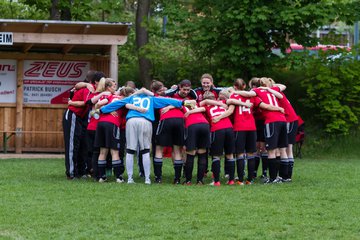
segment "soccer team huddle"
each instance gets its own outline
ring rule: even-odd
[[[122,183],[126,180],[122,177],[127,170],[127,183],[134,183],[134,156],[141,160],[141,174],[145,180],[145,184],[151,184],[151,164],[153,167],[154,183],[162,183],[162,168],[165,149],[170,149],[174,168],[174,184],[190,185],[195,183],[199,185],[204,185],[204,176],[211,165],[212,179],[211,186],[221,186],[221,168],[226,178],[226,185],[237,185],[252,184],[256,177],[261,162],[261,177],[265,183],[291,182],[294,164],[293,150],[298,124],[298,116],[283,92],[287,87],[276,83],[270,78],[264,77],[251,79],[247,85],[243,79],[237,78],[231,87],[223,88],[215,88],[211,74],[203,74],[200,79],[201,87],[193,89],[190,80],[183,80],[177,85],[167,89],[161,81],[153,80],[150,90],[142,88],[138,91],[132,83],[117,90],[117,82],[100,72],[90,71],[87,77],[88,82],[82,82],[77,84],[64,114],[63,123],[65,146],[65,166],[68,179],[79,177],[92,176],[98,183],[107,181],[107,168],[112,167],[116,182]],[[197,159],[197,170],[193,180],[194,163]]]

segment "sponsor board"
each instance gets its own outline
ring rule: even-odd
[[[77,82],[84,81],[89,70],[90,64],[89,62],[81,61],[56,61],[31,60],[27,61],[24,61],[24,103],[41,104],[65,104],[68,102],[69,92]]]
[[[15,103],[16,101],[16,60],[14,60],[0,59],[0,103]]]

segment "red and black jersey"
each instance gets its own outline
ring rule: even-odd
[[[203,100],[203,95],[205,92],[202,87],[199,87],[195,89],[194,90],[197,96],[197,101],[200,102]],[[222,89],[213,87],[211,87],[209,91],[213,93],[215,97],[215,99],[218,99],[219,94]]]
[[[234,131],[254,131],[256,130],[255,119],[253,115],[254,111],[254,108],[259,107],[257,106],[261,103],[261,99],[258,97],[244,97],[240,95],[236,94],[232,94],[229,99],[233,99],[240,100],[245,103],[251,103],[254,105],[253,106],[249,108],[250,107],[236,105],[233,113],[234,119]]]
[[[285,114],[285,115],[287,122],[293,122],[299,119],[294,109],[289,101],[283,92],[281,92],[279,87],[273,87],[273,89],[281,93],[283,97],[284,98],[280,99],[279,100],[280,107],[284,108]]]
[[[121,120],[120,119],[121,114],[122,110],[121,108],[113,112],[105,114],[104,113],[100,114],[99,122],[109,122],[114,124],[118,127],[120,127]],[[119,99],[119,97],[115,95],[107,95],[109,96],[104,96],[100,98],[100,100],[107,99],[108,99],[108,104],[115,100],[115,99]]]
[[[253,90],[261,100],[265,103],[270,105],[279,107],[279,99],[277,98],[271,93],[264,89],[258,88],[253,89]],[[263,115],[264,113],[265,120],[265,124],[275,122],[286,122],[286,119],[284,114],[278,111],[270,111],[263,109],[262,110]]]
[[[202,123],[207,123],[208,125],[208,122],[204,115],[200,112],[201,113],[197,113],[191,114],[187,117],[185,117],[185,127],[187,128],[191,125]],[[191,110],[189,108],[184,106],[183,108],[182,108],[185,113]]]
[[[211,121],[216,117],[220,116],[222,114],[226,111],[226,109],[220,106],[212,105],[207,105],[205,106],[204,106],[206,110],[206,114],[209,120],[209,123],[211,127],[211,132],[213,132],[221,129],[232,128],[233,126],[229,118],[229,117],[224,118],[217,122],[215,123]],[[224,103],[226,102],[224,101],[220,101]]]
[[[75,91],[73,97],[72,96],[72,101],[83,101],[85,104],[90,96],[90,92],[87,88],[83,88],[79,90],[77,90]],[[87,113],[89,108],[88,105],[86,105],[82,107],[78,107],[70,105],[69,107],[68,105],[68,109],[75,113],[78,116],[82,118],[86,116]]]
[[[182,110],[179,108],[175,108],[171,109],[162,115],[161,110],[160,111],[160,120],[168,119],[169,118],[184,118],[184,114]],[[176,99],[181,100],[185,100],[189,99],[188,97],[184,98],[179,95],[180,94],[176,93],[170,97]]]

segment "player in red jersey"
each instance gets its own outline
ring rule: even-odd
[[[220,186],[220,171],[221,167],[220,160],[225,151],[225,162],[227,162],[227,168],[229,176],[228,185],[234,185],[235,161],[233,157],[233,153],[235,148],[234,141],[234,136],[233,127],[229,117],[231,114],[231,112],[227,112],[226,100],[215,100],[215,95],[211,92],[207,92],[203,94],[204,100],[200,102],[200,106],[205,107],[207,117],[209,121],[211,128],[211,141],[210,154],[212,157],[212,170],[214,178],[214,182],[210,185]],[[227,98],[230,96],[223,90],[218,94]]]
[[[94,146],[100,148],[100,152],[98,160],[98,172],[99,182],[103,182],[106,181],[106,159],[109,149],[111,154],[112,160],[112,166],[114,170],[114,174],[116,178],[116,182],[120,183],[124,182],[121,176],[121,162],[119,158],[119,153],[118,146],[120,143],[120,123],[121,109],[118,109],[117,111],[106,114],[101,114],[96,131],[95,140]],[[105,82],[105,86],[106,90],[112,93],[111,95],[102,97],[98,103],[96,103],[95,108],[97,109],[111,102],[116,99],[122,99],[115,95],[116,87],[116,83],[113,79],[107,78]],[[132,109],[139,111],[146,111],[146,109],[140,108],[135,106],[131,104],[127,104],[126,107]]]
[[[256,139],[257,137],[255,120],[253,114],[255,108],[259,108],[263,109],[267,111],[276,111],[283,112],[284,110],[280,107],[270,105],[263,102],[260,98],[256,97],[245,97],[236,93],[233,93],[227,103],[230,104],[229,111],[233,112],[234,118],[235,144],[235,150],[237,166],[237,171],[239,179],[237,183],[240,185],[243,185],[244,179],[245,157],[248,162],[248,176],[246,182],[247,184],[251,184],[255,176],[254,177],[255,163],[254,152],[256,152]],[[238,86],[237,90],[243,90],[246,86],[244,80],[240,79],[236,79],[234,84]]]
[[[171,147],[173,148],[174,179],[175,185],[180,183],[181,172],[183,164],[182,155],[182,150],[184,143],[184,114],[182,110],[173,106],[168,106],[160,109],[160,121],[156,131],[156,152],[154,160],[155,166],[154,164],[155,182],[160,183],[162,180],[162,169],[163,147]],[[191,82],[188,80],[182,80],[179,84],[178,91],[170,97],[180,100],[192,100],[189,96],[191,89]]]
[[[89,107],[86,104],[86,103],[90,96],[90,91],[86,88],[81,88],[81,89],[70,92],[70,97],[68,104],[68,108],[64,114],[62,123],[63,127],[65,148],[65,159],[66,175],[68,179],[72,179],[75,177],[83,177],[86,173],[86,162],[85,158],[86,154],[86,144],[85,137],[87,122],[87,116]],[[90,79],[94,73],[90,71],[86,77]]]
[[[271,83],[273,89],[281,93],[283,97],[282,99],[279,99],[279,102],[280,106],[284,108],[286,120],[287,122],[287,132],[288,140],[287,155],[288,159],[286,160],[281,160],[280,164],[282,167],[281,166],[282,171],[280,171],[280,177],[286,182],[290,182],[292,178],[292,175],[294,163],[293,148],[293,144],[295,144],[296,140],[296,136],[298,125],[298,116],[291,104],[284,93],[283,92],[283,88],[282,88],[275,84],[275,82],[271,79],[269,79]]]
[[[206,150],[210,145],[210,131],[209,124],[206,118],[204,117],[203,112],[205,112],[205,108],[194,105],[183,108],[185,112],[184,116],[185,118],[185,142],[186,150],[185,175],[186,179],[184,183],[186,185],[191,185],[192,176],[194,161],[196,154],[198,155],[197,183],[199,186],[204,184],[203,180],[204,174],[206,167]]]
[[[284,114],[279,112],[271,111],[264,110],[263,113],[265,117],[265,137],[266,147],[268,151],[268,155],[269,171],[270,179],[265,183],[274,183],[281,182],[281,178],[277,178],[279,170],[277,161],[276,156],[276,151],[279,147],[280,155],[280,161],[287,159],[287,155],[286,150],[288,143],[287,138],[286,119]],[[278,97],[280,100],[283,96],[278,92],[272,89],[263,89],[260,87],[251,90],[251,92],[258,96],[265,103],[269,104],[273,106],[279,106]],[[267,87],[271,85],[271,83],[268,78],[260,78],[260,85],[263,87]]]
[[[197,96],[197,101],[199,102],[203,100],[203,96],[205,92],[210,92],[214,94],[216,100],[217,99],[218,99],[220,91],[222,90],[221,88],[217,88],[214,86],[213,79],[212,75],[206,73],[202,75],[200,79],[201,87],[199,87],[195,89],[194,90]]]

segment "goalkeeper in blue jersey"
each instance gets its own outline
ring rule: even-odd
[[[151,184],[150,177],[150,151],[152,132],[152,122],[155,119],[154,114],[154,108],[162,108],[170,105],[179,108],[184,104],[190,105],[195,104],[194,100],[190,100],[182,101],[170,98],[154,97],[153,93],[143,88],[143,93],[131,96],[118,101],[115,101],[99,109],[103,113],[110,113],[120,108],[129,103],[140,108],[143,108],[147,110],[146,112],[141,112],[134,110],[129,110],[129,111],[126,117],[126,138],[127,142],[126,157],[126,166],[128,177],[128,183],[134,183],[133,176],[133,159],[137,149],[139,148],[143,158],[144,171],[145,175],[145,184]]]

